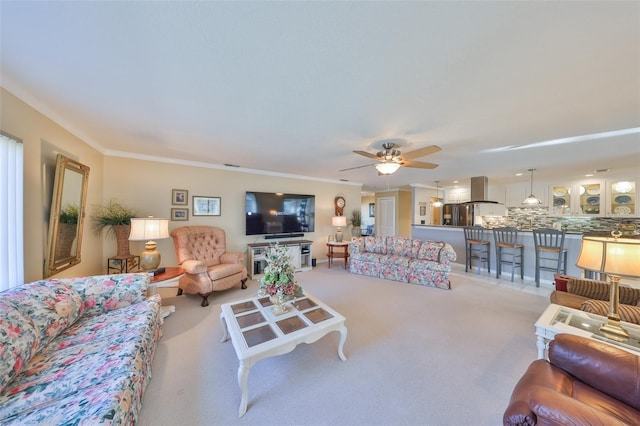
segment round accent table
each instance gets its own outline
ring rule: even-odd
[[[345,270],[347,267],[349,255],[348,249],[349,243],[347,242],[327,242],[328,251],[327,255],[328,259],[328,267],[331,269],[332,259],[337,258],[343,258],[345,263]],[[343,250],[342,251],[334,252],[335,247]]]
[[[165,267],[165,271],[158,274],[150,278],[150,291],[151,295],[156,294],[157,288],[173,287],[177,287],[179,278],[185,273],[182,267]],[[161,312],[164,319],[176,310],[174,305],[168,305],[166,306],[161,306]]]

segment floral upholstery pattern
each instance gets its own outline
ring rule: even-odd
[[[350,241],[350,272],[364,275],[446,289],[450,289],[449,275],[451,270],[451,262],[456,261],[456,254],[452,247],[447,243],[406,238],[407,237],[364,237]],[[384,240],[385,247],[380,246]]]
[[[23,370],[26,363],[37,350],[39,343],[39,334],[31,321],[12,305],[0,300],[0,392],[2,392],[8,383],[18,374]]]
[[[58,335],[26,355],[20,372],[12,377],[0,392],[0,424],[134,424],[141,408],[143,392],[151,377],[151,365],[157,342],[161,336],[160,299],[158,295],[146,299],[147,274],[123,274],[44,281],[25,285],[0,295],[0,323],[8,312],[17,312],[23,315],[20,331],[12,333],[21,337],[7,338],[6,333],[0,332],[0,352],[21,353],[30,339],[30,323],[32,335],[39,337],[27,312],[32,312],[39,317],[42,309],[35,308],[35,303],[16,306],[16,301],[21,302],[25,299],[15,294],[30,295],[33,290],[36,296],[46,293],[41,287],[54,287],[53,294],[70,295],[74,292],[80,301],[78,311],[84,312],[75,321],[59,331]],[[8,364],[0,353],[0,378],[6,377]],[[38,299],[51,306],[51,296]],[[17,308],[4,310],[4,306]]]

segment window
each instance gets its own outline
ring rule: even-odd
[[[23,214],[23,146],[22,142],[0,131],[0,292],[24,283]]]

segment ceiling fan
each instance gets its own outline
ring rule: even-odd
[[[378,160],[379,162],[340,170],[345,171],[367,167],[375,166],[380,174],[391,174],[398,170],[401,166],[404,167],[431,169],[438,167],[438,164],[416,161],[412,161],[412,159],[426,156],[437,152],[442,149],[435,145],[425,147],[403,154],[399,150],[395,149],[395,142],[386,142],[382,144],[383,149],[375,154],[357,150],[352,152],[369,158]]]

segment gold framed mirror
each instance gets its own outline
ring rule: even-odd
[[[49,224],[46,267],[44,273],[45,278],[53,275],[81,262],[81,247],[88,183],[89,167],[58,153],[56,160],[55,174]]]

